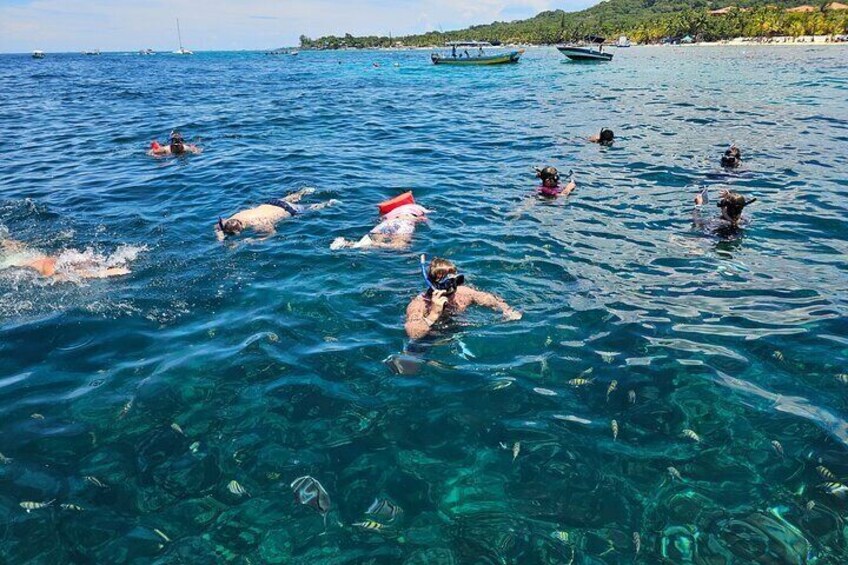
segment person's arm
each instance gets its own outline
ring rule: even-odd
[[[443,291],[435,291],[432,295],[429,312],[427,310],[427,305],[423,297],[419,296],[412,300],[407,308],[406,316],[405,329],[408,336],[412,339],[421,339],[430,333],[432,327],[438,320],[442,312],[447,301]]]
[[[203,149],[195,145],[185,145],[186,150],[191,153],[196,154],[201,154]]]
[[[576,183],[572,180],[570,180],[566,186],[561,189],[560,194],[562,196],[569,196],[572,191],[576,188]]]
[[[223,242],[226,238],[226,236],[222,229],[221,229],[220,225],[216,224],[215,228],[215,232],[216,238],[219,242]]]
[[[475,304],[497,310],[503,313],[505,319],[510,320],[519,320],[522,316],[521,312],[514,309],[510,306],[502,299],[490,293],[468,288],[467,290],[471,293],[471,298]]]

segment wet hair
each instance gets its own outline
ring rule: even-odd
[[[237,219],[229,219],[225,221],[219,218],[218,225],[222,232],[227,235],[236,235],[243,231],[244,227],[243,223]]]
[[[610,129],[606,128],[602,128],[599,135],[599,143],[603,145],[611,145],[614,140],[614,132]]]
[[[554,182],[554,186],[558,184],[560,179],[558,170],[552,166],[548,166],[542,169],[537,169],[537,178],[542,179],[543,186],[547,181],[551,180]]]
[[[721,165],[724,167],[738,167],[741,163],[741,152],[737,146],[733,145],[727,149],[721,159]]]
[[[170,149],[173,154],[181,154],[185,152],[185,145],[184,140],[181,134],[177,131],[173,131],[170,136],[169,143]]]
[[[756,198],[747,201],[743,195],[733,192],[729,192],[724,195],[718,203],[717,206],[724,209],[724,213],[731,221],[736,222],[740,219],[744,208],[748,205],[756,201]]]
[[[440,258],[433,258],[430,263],[427,273],[428,279],[434,283],[440,281],[450,274],[457,274],[458,271],[456,265],[452,262],[446,259]]]

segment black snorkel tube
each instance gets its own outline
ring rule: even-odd
[[[426,254],[420,255],[420,265],[422,274],[429,290],[433,292],[442,291],[447,294],[451,294],[455,293],[458,287],[465,284],[465,276],[461,274],[449,274],[439,281],[434,283],[429,279],[426,264]]]
[[[423,278],[429,290],[434,291],[438,290],[434,286],[430,281],[427,273],[426,262],[426,254],[421,254],[420,259],[420,266]]]
[[[217,225],[220,230],[224,236],[225,238],[227,234],[224,227],[224,223],[221,217],[219,215]]]

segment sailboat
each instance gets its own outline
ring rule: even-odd
[[[177,19],[177,24],[179,43],[179,50],[173,52],[174,54],[183,55],[193,55],[193,52],[187,49],[184,49],[182,44],[180,26],[178,17]]]

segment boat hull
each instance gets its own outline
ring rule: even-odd
[[[434,64],[439,65],[466,66],[485,66],[518,63],[521,56],[524,52],[523,48],[522,50],[496,55],[479,57],[463,58],[444,57],[437,54],[431,55],[431,59]]]
[[[600,62],[611,61],[613,57],[613,53],[605,53],[590,49],[581,47],[561,46],[557,46],[558,51],[573,61],[588,62]]]

